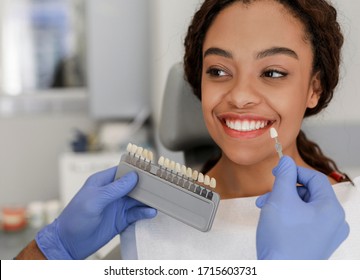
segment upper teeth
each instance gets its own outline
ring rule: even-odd
[[[261,120],[256,121],[254,120],[248,121],[250,120],[226,120],[226,125],[230,128],[234,130],[241,131],[250,131],[257,130],[263,128],[267,125],[269,121]]]

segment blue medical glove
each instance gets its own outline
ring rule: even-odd
[[[122,232],[128,225],[141,219],[152,218],[156,215],[156,210],[145,205],[127,196],[126,195],[134,188],[139,178],[135,172],[130,172],[114,182],[116,167],[91,175],[78,193],[74,197],[55,221],[41,230],[36,237],[36,241],[40,249],[48,259],[84,259],[99,249],[108,242],[116,235]]]
[[[285,156],[281,158],[278,166],[272,171],[276,178],[272,191],[258,198],[256,204],[261,210],[256,236],[257,254],[258,259],[328,259],[332,254],[347,237],[349,233],[349,227],[345,219],[345,214],[343,209],[338,201],[331,185],[326,176],[319,172],[312,170],[296,166],[294,162],[290,157]],[[296,186],[297,182],[303,185],[300,189]]]

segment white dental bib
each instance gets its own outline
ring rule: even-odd
[[[260,211],[255,204],[256,197],[221,200],[217,214],[211,231],[204,233],[182,223],[159,212],[154,219],[140,221],[128,227],[121,235],[121,254],[123,259],[141,259],[145,260],[154,259],[199,259],[203,260],[210,259],[239,259],[252,260],[256,259],[256,229]],[[332,256],[331,259],[360,259],[360,205],[360,176],[354,180],[356,187],[352,186],[348,183],[341,183],[334,185],[334,189],[340,202],[346,211],[346,219],[350,226],[350,235]]]

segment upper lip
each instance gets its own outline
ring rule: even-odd
[[[254,114],[244,114],[228,113],[218,114],[217,116],[220,121],[224,122],[227,120],[238,121],[247,121],[245,120],[252,121],[268,121],[272,123],[275,122],[275,119],[273,118],[262,116]]]

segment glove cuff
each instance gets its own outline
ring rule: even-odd
[[[63,245],[57,233],[57,219],[54,222],[46,226],[37,233],[35,240],[39,248],[46,257],[47,259],[52,260],[74,260],[71,256],[66,250]]]

